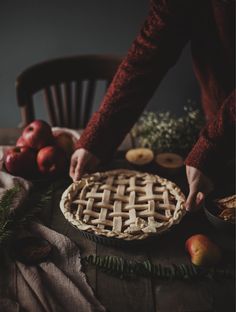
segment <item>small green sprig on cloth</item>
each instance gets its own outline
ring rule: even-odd
[[[204,124],[204,119],[200,109],[195,109],[190,105],[184,107],[184,115],[180,117],[175,116],[169,112],[163,112],[165,113],[145,111],[131,131],[131,134],[137,146],[151,148],[155,153],[166,152],[171,152],[178,153],[184,156],[190,151],[197,139],[200,131]]]
[[[8,243],[12,238],[18,229],[23,227],[30,223],[35,217],[36,213],[40,211],[43,206],[50,200],[51,196],[52,189],[50,188],[44,193],[38,193],[31,197],[26,199],[23,205],[20,209],[16,209],[15,211],[11,211],[11,208],[14,202],[17,198],[18,193],[22,191],[21,187],[22,186],[18,185],[14,187],[5,191],[0,200],[0,248]]]

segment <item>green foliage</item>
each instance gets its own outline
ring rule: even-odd
[[[22,191],[20,184],[10,189],[5,191],[0,201],[0,247],[6,245],[12,238],[16,232],[16,231],[30,223],[34,219],[37,214],[42,208],[51,198],[52,188],[49,188],[45,193],[36,192],[31,196],[25,200],[24,205],[20,209],[15,211],[11,211],[11,208],[14,202],[17,198],[18,193]]]
[[[12,224],[12,220],[13,219],[9,218],[10,213],[10,209],[12,205],[16,195],[20,190],[20,186],[17,186],[13,188],[5,191],[0,201],[0,245],[4,242],[8,240],[13,234],[13,232],[11,228]]]
[[[204,124],[204,120],[200,110],[194,109],[191,105],[184,108],[184,115],[180,117],[176,117],[169,112],[162,113],[154,112],[144,112],[134,127],[131,132],[136,141],[138,146],[151,148],[155,152],[173,152],[185,155],[189,152],[196,141],[200,130]]]
[[[221,277],[226,278],[234,278],[234,271],[231,269],[207,268],[197,267],[191,264],[172,264],[168,265],[158,264],[153,264],[148,260],[141,262],[128,260],[121,257],[113,256],[104,256],[90,255],[82,259],[84,263],[88,263],[94,265],[106,273],[111,274],[120,278],[141,277],[146,277],[164,279],[171,280],[175,279],[184,280],[188,280],[201,277],[210,278],[217,278]]]

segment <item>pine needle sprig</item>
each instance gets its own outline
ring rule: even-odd
[[[12,207],[18,195],[22,188],[18,185],[10,189],[5,191],[0,201],[0,247],[7,245],[7,244],[18,230],[26,226],[33,220],[34,220],[43,207],[48,204],[48,203],[51,198],[52,190],[52,186],[45,192],[37,192],[30,195],[24,202],[21,208],[11,212],[11,207]]]
[[[33,218],[35,218],[36,214],[42,210],[45,206],[47,206],[51,199],[54,188],[53,185],[51,185],[45,190],[34,192],[27,198],[24,205],[24,209],[21,210],[21,217],[22,221],[27,220]]]
[[[233,270],[229,268],[224,269],[216,268],[208,268],[198,267],[191,264],[172,264],[168,265],[158,264],[154,264],[147,260],[141,262],[124,259],[123,257],[111,256],[105,256],[89,255],[82,259],[83,263],[94,265],[99,269],[104,272],[118,277],[122,279],[125,278],[144,277],[164,279],[171,280],[177,279],[178,280],[189,280],[199,278],[235,278],[235,274]]]
[[[1,199],[0,200],[0,246],[2,242],[7,241],[9,237],[13,234],[13,231],[9,228],[11,228],[12,221],[9,217],[10,213],[10,210],[12,206],[16,196],[20,190],[20,186],[18,185],[14,187],[5,191]]]
[[[10,212],[10,209],[12,205],[15,198],[15,196],[20,190],[20,186],[18,185],[14,187],[5,191],[1,199],[0,200],[0,226],[3,226]]]

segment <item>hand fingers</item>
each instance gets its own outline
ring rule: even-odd
[[[73,177],[73,181],[78,181],[80,179],[84,172],[85,163],[83,161],[77,160],[77,164],[75,168]]]
[[[185,207],[187,211],[191,211],[195,209],[195,205],[197,194],[197,192],[191,192],[191,190],[186,201],[185,206]]]
[[[75,181],[79,180],[83,173],[85,165],[87,162],[87,158],[83,150],[78,150],[72,155],[71,159],[70,170],[70,177]]]
[[[74,178],[74,174],[77,163],[77,159],[76,157],[72,157],[71,160],[69,174],[72,179]]]
[[[197,208],[201,207],[203,203],[205,198],[205,194],[202,192],[198,192],[196,199],[196,204]]]
[[[91,171],[98,165],[99,161],[94,155],[87,151],[83,149],[79,149],[75,151],[71,158],[71,161],[69,173],[71,178],[75,181],[79,180],[84,173],[85,169]]]
[[[187,211],[193,211],[199,209],[203,203],[205,197],[204,193],[194,191],[196,192],[190,192],[185,204],[185,207]]]
[[[78,181],[83,174],[85,163],[84,165],[84,161],[77,157],[72,157],[71,161],[70,170],[70,176],[73,180],[74,181]]]

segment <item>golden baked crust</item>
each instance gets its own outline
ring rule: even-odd
[[[219,208],[223,210],[224,209],[235,209],[236,207],[236,195],[232,195],[230,196],[218,199],[215,200],[216,203],[218,207]]]
[[[236,196],[234,193],[234,195],[218,199],[215,200],[215,202],[217,206],[220,210],[220,213],[217,215],[221,218],[226,221],[228,221],[235,224],[235,219],[236,201]]]
[[[150,235],[160,233],[165,231],[175,224],[179,223],[185,213],[184,205],[185,197],[179,188],[172,182],[156,175],[134,171],[121,169],[116,170],[85,175],[80,181],[72,183],[65,191],[62,196],[60,203],[60,207],[66,219],[81,230],[92,232],[98,235],[119,238],[127,240],[142,239]]]

